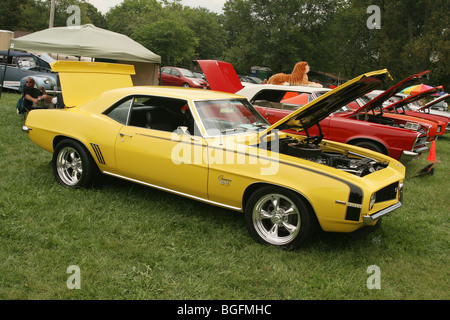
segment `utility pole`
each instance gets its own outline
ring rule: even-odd
[[[54,20],[55,6],[55,0],[51,0],[50,16],[49,21],[49,28],[53,28],[54,24]]]

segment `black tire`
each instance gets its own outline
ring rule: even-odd
[[[356,146],[364,148],[381,153],[387,155],[386,150],[382,147],[376,143],[370,141],[365,140],[361,141],[358,141],[354,143],[350,143]]]
[[[182,87],[188,88],[191,86],[187,83],[184,83],[183,82]]]
[[[289,190],[273,186],[267,186],[259,189],[251,195],[245,207],[245,220],[247,228],[252,237],[257,241],[264,244],[268,244],[280,247],[284,249],[294,249],[300,246],[309,240],[315,233],[317,226],[316,219],[313,212],[297,194]]]
[[[76,141],[69,139],[64,139],[57,144],[53,153],[52,164],[53,172],[56,179],[61,185],[71,188],[84,188],[91,187],[95,181],[98,175],[98,168],[95,162],[92,158],[90,154],[82,144]]]

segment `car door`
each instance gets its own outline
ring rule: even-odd
[[[180,72],[176,69],[172,68],[171,73],[171,77],[172,85],[177,86],[182,86],[183,82],[182,76]]]
[[[207,183],[208,167],[206,162],[201,157],[195,157],[195,154],[203,154],[206,144],[202,138],[198,137],[194,140],[189,135],[172,132],[178,127],[175,119],[171,127],[157,126],[153,129],[146,121],[146,110],[163,107],[164,99],[159,97],[157,106],[146,103],[149,97],[145,96],[132,97],[129,102],[131,106],[127,122],[120,130],[115,145],[115,150],[117,170],[123,177],[161,189],[181,194],[207,199]],[[172,103],[174,99],[167,99]],[[180,105],[184,102],[180,100]]]
[[[164,86],[171,85],[171,77],[172,79],[171,72],[171,68],[166,68],[168,67],[161,69],[161,85],[166,85]]]

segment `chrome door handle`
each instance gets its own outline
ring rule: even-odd
[[[130,137],[134,137],[133,136],[129,134],[120,133],[118,134],[122,137],[126,136]]]

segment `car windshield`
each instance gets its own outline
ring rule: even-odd
[[[17,62],[19,67],[24,68],[31,68],[36,67],[36,64],[33,58],[31,57],[19,57]]]
[[[223,134],[227,134],[240,133],[248,131],[257,131],[269,127],[268,123],[254,108],[248,101],[239,99],[231,99],[229,100],[217,100],[199,101],[195,102],[195,107],[208,136],[217,136]]]
[[[179,69],[179,70],[182,74],[184,77],[188,77],[195,78],[194,74],[189,70],[185,69]]]

